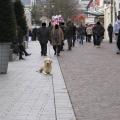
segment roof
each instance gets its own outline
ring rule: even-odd
[[[95,16],[104,16],[104,13],[103,12],[95,11],[84,11],[85,14],[89,14]]]

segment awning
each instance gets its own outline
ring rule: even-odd
[[[104,16],[104,13],[96,11],[84,11],[85,14],[89,14],[95,16]]]

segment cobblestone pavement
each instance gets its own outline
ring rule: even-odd
[[[69,93],[76,115],[77,120],[120,120],[120,55],[116,55],[115,52],[116,47],[115,43],[111,44],[110,44],[106,42],[104,44],[103,42],[101,48],[98,48],[94,47],[92,43],[86,43],[82,46],[78,44],[70,51],[64,50],[66,51],[61,53],[61,57],[59,57],[59,60],[64,77]]]
[[[52,76],[41,74],[37,72],[36,71],[40,68],[40,64],[42,64],[45,58],[40,56],[40,47],[38,42],[30,42],[29,45],[29,52],[32,52],[32,56],[26,57],[26,60],[15,61],[9,63],[8,72],[6,75],[0,75],[0,120],[76,120],[75,117],[69,97],[67,91],[62,74],[60,70],[59,64],[57,59],[58,58],[53,55],[53,51],[50,46],[48,50],[48,55],[52,58],[53,62],[53,72],[52,70],[53,75]]]

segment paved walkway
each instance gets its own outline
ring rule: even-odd
[[[62,52],[62,57],[59,57],[59,60],[64,77],[71,99],[76,115],[76,119],[79,120],[120,120],[120,55],[116,55],[116,43],[110,44],[107,42],[102,43],[102,44],[101,48],[98,48],[94,47],[92,43],[86,43],[82,46],[78,44],[76,44],[75,48],[73,48],[71,52],[64,50],[66,51]]]
[[[42,64],[44,57],[40,57],[40,47],[38,42],[30,42],[29,45],[29,52],[33,53],[32,54],[31,56],[25,58],[27,59],[23,61],[17,61],[11,62],[9,63],[8,72],[6,75],[0,75],[0,120],[76,120],[75,117],[69,97],[67,91],[61,71],[59,65],[57,58],[53,54],[53,52],[50,46],[48,52],[51,57],[53,61],[53,76],[46,75],[35,72],[40,68],[38,67]]]

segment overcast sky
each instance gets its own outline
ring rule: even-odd
[[[30,5],[31,4],[31,0],[21,0],[24,5]]]

